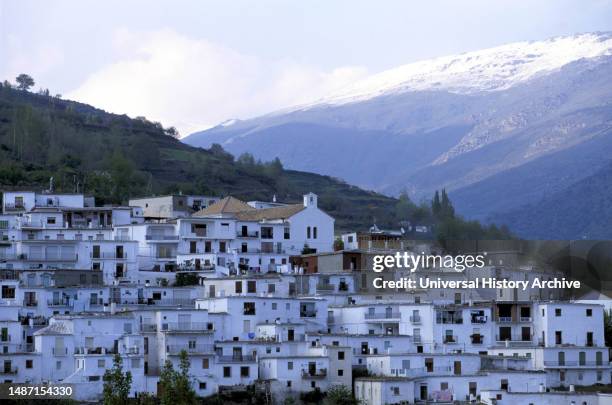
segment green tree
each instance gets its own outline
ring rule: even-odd
[[[431,211],[434,216],[437,217],[440,215],[441,211],[441,205],[440,196],[438,190],[436,190],[433,199],[431,203]]]
[[[122,367],[122,360],[119,354],[116,354],[113,359],[113,367],[105,372],[103,377],[104,381],[103,392],[103,401],[104,405],[123,405],[128,403],[129,396],[132,380],[131,372],[128,371],[124,373]]]
[[[344,243],[342,239],[338,237],[339,238],[336,238],[333,244],[333,247],[334,251],[339,251],[344,250]]]
[[[171,362],[167,360],[160,374],[160,384],[161,388],[160,405],[190,405],[196,403],[196,394],[192,387],[191,377],[189,373],[190,363],[186,350],[182,350],[179,354],[179,370],[175,370]]]
[[[359,401],[353,397],[351,390],[347,387],[343,385],[335,385],[328,390],[326,398],[324,402],[327,405],[358,405]]]
[[[18,85],[18,89],[25,91],[28,91],[35,83],[33,78],[27,74],[23,73],[16,77],[16,81]]]

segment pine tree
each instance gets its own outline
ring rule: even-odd
[[[433,213],[434,217],[439,217],[439,216],[441,212],[441,207],[440,196],[438,190],[436,190],[431,205],[432,215]]]

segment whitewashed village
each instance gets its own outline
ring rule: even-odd
[[[298,204],[240,200],[233,197],[178,195],[148,197],[130,200],[128,206],[97,206],[92,197],[48,191],[4,191],[0,221],[0,345],[1,349],[0,383],[71,384],[76,401],[101,401],[104,372],[112,367],[116,354],[122,359],[123,369],[132,373],[131,396],[157,394],[160,372],[168,360],[177,368],[181,352],[188,355],[192,387],[200,398],[253,386],[262,391],[269,404],[300,403],[306,394],[325,393],[334,386],[345,386],[360,403],[370,405],[395,404],[611,404],[612,395],[599,393],[596,387],[611,384],[612,370],[604,336],[604,308],[603,304],[565,301],[553,290],[372,290],[372,255],[430,248],[404,239],[400,233],[380,230],[336,234],[333,218],[318,207],[317,195],[308,192]],[[486,268],[478,270],[478,276],[525,280],[540,276],[538,269],[516,266],[509,254],[489,254]],[[474,272],[440,268],[429,268],[406,274],[391,271],[386,277],[416,277],[435,275],[449,280],[476,277]]]

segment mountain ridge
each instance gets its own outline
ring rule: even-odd
[[[460,190],[479,189],[478,184],[494,177],[564,151],[570,151],[597,138],[608,138],[612,133],[612,33],[598,33],[559,38],[548,41],[533,41],[528,44],[546,52],[546,44],[560,42],[559,49],[571,48],[574,52],[559,63],[557,59],[540,55],[540,60],[557,62],[543,64],[545,69],[534,75],[532,67],[524,80],[512,81],[512,85],[486,91],[464,92],[441,86],[432,89],[388,92],[365,99],[342,103],[321,103],[220,126],[184,138],[185,143],[202,146],[218,143],[235,155],[250,151],[257,158],[279,157],[290,168],[334,176],[363,187],[394,196],[405,189],[416,200],[430,196],[435,189],[446,188],[452,196],[458,196],[459,212],[471,218],[490,218],[497,207],[481,207],[477,212],[459,200],[467,198],[478,199],[477,193],[467,197]],[[592,168],[579,170],[572,178],[577,181],[607,164],[595,148],[588,150],[581,148],[582,165],[594,164]],[[532,202],[545,196],[540,191],[530,196],[518,189],[519,195],[511,200],[517,205],[505,207],[512,210],[520,206],[521,192]],[[570,186],[564,179],[547,175],[542,177],[555,184],[551,189]],[[503,191],[502,181],[493,188]],[[593,46],[581,49],[585,41]]]

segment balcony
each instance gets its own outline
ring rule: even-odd
[[[414,324],[421,324],[422,321],[420,315],[414,315],[409,317],[410,321],[410,322]]]
[[[583,368],[603,367],[604,365],[603,361],[561,361],[555,360],[557,361],[544,361],[544,367],[564,368],[585,367]]]
[[[237,232],[237,237],[240,238],[259,238],[259,232],[257,231],[252,231],[250,232]]]
[[[144,237],[148,241],[178,241],[179,237],[178,235],[157,234],[149,234]]]
[[[45,262],[43,261],[52,262],[63,262],[76,261],[78,258],[76,254],[65,255],[57,256],[33,255],[29,255],[24,253],[18,256],[20,260],[28,261]],[[47,240],[50,241],[57,241],[55,240]]]
[[[462,317],[452,316],[442,316],[438,315],[436,318],[436,323],[439,324],[463,324],[463,319]]]
[[[140,327],[140,331],[144,333],[158,332],[157,331],[157,325],[155,324],[141,324]]]
[[[128,257],[127,253],[125,252],[120,253],[116,252],[102,252],[99,254],[90,253],[90,258],[95,259],[113,259],[118,260],[127,259]]]
[[[180,354],[183,350],[190,354],[215,354],[215,348],[213,344],[198,344],[194,346],[192,345],[166,345],[166,352],[171,355],[176,355]]]
[[[446,344],[456,344],[458,343],[458,339],[457,336],[453,335],[444,335],[443,338],[443,343]]]
[[[472,334],[471,336],[470,334],[471,342],[472,344],[476,345],[483,344],[484,342],[484,335],[478,334]]]
[[[0,368],[0,374],[5,375],[14,375],[18,373],[18,368],[16,367],[9,367],[5,366],[4,368]]]
[[[488,319],[487,316],[472,316],[471,319],[471,323],[474,324],[484,324],[486,323]]]
[[[75,356],[76,355],[98,355],[117,354],[117,350],[115,348],[99,347],[76,347],[74,351]]]
[[[170,323],[161,323],[161,331],[170,332],[208,332],[212,333],[213,331],[212,324],[204,322],[174,322]]]
[[[23,203],[10,203],[6,202],[4,205],[4,210],[7,211],[21,211],[25,210],[25,207]]]
[[[50,307],[73,307],[73,303],[68,300],[59,300],[61,299],[56,300],[50,299],[52,300],[47,300],[47,306]]]
[[[30,307],[37,307],[38,305],[38,304],[37,300],[24,300],[23,305],[23,306]]]
[[[336,288],[335,287],[333,284],[329,284],[321,283],[322,284],[317,284],[317,287],[316,285],[317,290],[326,291],[332,291]]]
[[[512,323],[513,321],[512,317],[510,316],[504,316],[502,317],[497,317],[497,323]]]
[[[379,320],[394,319],[398,319],[402,318],[400,312],[392,312],[378,313],[374,312],[376,313],[366,313],[364,317],[365,317],[366,320]]]
[[[256,356],[252,355],[220,355],[222,356],[217,356],[217,362],[220,363],[250,363],[255,362],[257,361]]]
[[[312,370],[302,369],[301,374],[303,379],[321,379],[326,378],[327,374],[327,369]]]
[[[58,357],[64,357],[68,355],[68,348],[66,347],[54,347],[53,346],[52,351],[53,356]]]
[[[501,342],[505,343],[508,342],[509,344],[516,345],[522,344],[524,345],[528,345],[532,344],[533,339],[533,335],[526,336],[518,335],[496,335],[496,342],[500,343]]]

